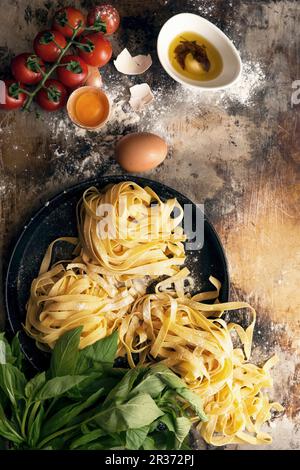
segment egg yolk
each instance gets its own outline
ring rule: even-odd
[[[105,120],[107,116],[108,109],[108,105],[104,97],[94,92],[88,91],[88,92],[81,94],[76,101],[75,106],[75,111],[78,121],[82,123],[82,125],[92,127],[96,126]]]

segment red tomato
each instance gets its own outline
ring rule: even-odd
[[[54,30],[46,30],[46,31],[39,32],[34,41],[34,49],[37,55],[46,62],[55,62],[58,58],[61,52],[61,48],[65,48],[67,44],[65,37],[59,32]]]
[[[85,17],[83,15],[80,11],[74,8],[70,7],[66,7],[59,10],[54,14],[53,28],[58,31],[66,37],[71,38],[74,32],[74,29],[81,25],[82,27],[77,32],[76,36],[79,36],[84,30],[86,23]]]
[[[78,56],[74,55],[67,55],[61,60],[61,64],[66,64],[62,67],[58,67],[57,72],[58,78],[66,87],[70,88],[74,88],[78,87],[83,84],[86,80],[88,76],[88,67],[86,63]]]
[[[38,83],[42,80],[43,76],[41,69],[44,73],[45,67],[43,61],[38,57],[34,54],[27,53],[23,53],[13,58],[11,64],[11,68],[13,75],[18,82],[21,82],[29,85],[33,85]]]
[[[4,81],[6,90],[5,95],[5,103],[1,104],[0,102],[0,109],[4,109],[8,110],[17,109],[21,108],[25,102],[27,97],[25,93],[19,91],[19,88],[23,88],[23,85],[14,81],[15,80],[6,80]]]
[[[112,48],[111,44],[107,38],[105,38],[103,34],[99,33],[90,34],[83,37],[80,42],[81,44],[79,47],[79,54],[86,63],[92,66],[101,67],[108,63],[111,58],[112,54]]]
[[[64,107],[67,101],[68,94],[66,88],[62,83],[57,80],[51,79],[46,81],[45,86],[47,88],[42,88],[37,95],[37,101],[40,107],[48,111],[55,111],[60,109]]]
[[[97,25],[101,26],[101,21],[105,24],[103,32],[109,35],[114,33],[119,27],[120,23],[120,16],[117,10],[113,6],[106,4],[104,4],[99,6],[95,6],[90,12],[88,16],[87,21],[89,26],[97,26]]]

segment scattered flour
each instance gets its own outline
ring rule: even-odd
[[[109,135],[122,134],[126,129],[139,126],[143,130],[149,125],[161,126],[163,132],[165,125],[164,119],[175,112],[180,114],[180,109],[188,110],[191,117],[197,114],[201,108],[214,106],[226,110],[232,106],[249,107],[253,105],[256,94],[261,90],[266,78],[260,63],[248,60],[243,63],[243,71],[238,81],[230,88],[218,91],[202,91],[188,88],[174,82],[169,89],[166,83],[162,85],[151,84],[155,100],[146,108],[138,112],[131,109],[129,102],[130,97],[129,90],[132,82],[124,83],[123,77],[107,76],[105,89],[109,96],[112,104],[112,111],[108,125],[97,133],[102,136]],[[52,117],[48,122],[52,136],[56,139],[60,137],[66,140],[72,136],[89,139],[94,134],[76,126],[68,120],[67,116],[61,114]],[[110,81],[114,78],[113,83]]]
[[[265,75],[259,62],[253,62],[249,61],[243,63],[243,68],[242,73],[238,81],[230,88],[221,92],[221,101],[225,102],[231,101],[235,101],[245,106],[249,106],[253,103],[253,99],[257,93],[262,87],[265,82]]]
[[[62,116],[60,112],[59,114],[53,116],[48,122],[52,135],[56,138],[63,135],[67,140],[69,136],[85,137],[87,132],[87,131],[74,125],[68,118],[65,111]]]

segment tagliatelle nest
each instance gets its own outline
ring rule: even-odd
[[[143,188],[133,182],[125,182],[114,185],[108,186],[103,193],[94,188],[88,188],[78,206],[78,226],[80,242],[82,247],[82,257],[85,262],[99,265],[99,274],[122,276],[122,279],[137,278],[145,275],[156,276],[166,275],[172,276],[179,271],[178,267],[184,263],[185,255],[183,242],[186,238],[180,225],[183,218],[183,210],[175,198],[164,202],[149,187]],[[175,208],[179,211],[179,215],[173,218],[171,215]]]

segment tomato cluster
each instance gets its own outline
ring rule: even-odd
[[[69,91],[81,86],[94,74],[94,68],[100,68],[108,63],[112,55],[112,46],[107,36],[114,33],[120,25],[120,17],[116,9],[110,5],[105,4],[93,7],[86,19],[82,12],[72,7],[66,7],[59,10],[55,13],[51,29],[39,32],[35,38],[33,45],[34,53],[23,53],[13,58],[11,64],[11,69],[14,79],[5,80],[6,88],[6,99],[4,104],[0,104],[0,108],[7,109],[27,108],[34,97],[43,110],[54,111],[65,106]],[[56,77],[51,76],[56,72]]]

